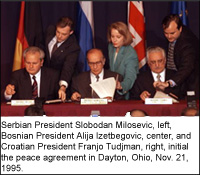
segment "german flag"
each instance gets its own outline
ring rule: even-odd
[[[23,52],[27,47],[32,46],[36,46],[42,48],[43,44],[43,34],[42,23],[40,7],[40,3],[38,2],[28,2],[22,1],[21,3],[21,7],[20,14],[18,32],[16,42],[14,58],[13,65],[13,71],[23,68],[24,68],[24,65]]]

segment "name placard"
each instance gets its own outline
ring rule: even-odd
[[[25,106],[34,105],[35,103],[35,101],[33,100],[11,100],[11,106]]]
[[[86,99],[81,99],[81,105],[96,105],[94,104],[103,105],[108,104],[108,100],[107,99],[93,98],[84,98]]]
[[[145,100],[145,104],[173,104],[172,101],[172,99],[170,98],[146,98]]]

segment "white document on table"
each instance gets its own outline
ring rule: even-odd
[[[97,82],[95,82],[89,85],[92,87],[92,88],[97,94],[100,98],[111,97],[113,98],[111,99],[113,99],[116,87],[116,81],[114,77],[109,77],[111,78],[108,78],[101,80]]]
[[[170,97],[169,95],[165,93],[160,91],[156,91],[155,96],[154,94],[154,98],[171,98],[173,103],[179,103],[179,101],[174,98]]]

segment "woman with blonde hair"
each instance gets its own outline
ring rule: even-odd
[[[121,95],[125,95],[125,99],[129,100],[129,91],[132,87],[139,71],[139,67],[138,58],[137,54],[135,50],[131,45],[132,41],[132,36],[126,24],[122,22],[117,22],[113,23],[109,26],[107,36],[109,43],[108,47],[109,59],[110,70],[118,73],[122,75],[123,77],[123,81],[117,83],[117,88],[116,86],[117,92]]]

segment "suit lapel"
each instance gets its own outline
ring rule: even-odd
[[[69,36],[69,38],[60,45],[53,54],[52,57],[52,58],[56,58],[57,57],[61,54],[67,49],[70,44],[72,39],[70,39],[74,36],[72,35],[73,36]]]
[[[110,78],[109,73],[108,71],[104,69],[104,74],[103,79]]]
[[[87,98],[85,97],[90,98],[91,96],[92,88],[90,86],[91,82],[90,77],[90,71],[86,72],[84,72],[84,76],[82,76],[82,78],[78,81],[77,82],[77,87],[79,91],[80,95],[81,93],[82,98]]]
[[[148,70],[148,74],[144,81],[146,84],[147,89],[144,89],[147,90],[150,92],[151,96],[149,97],[153,98],[153,96],[154,96],[156,91],[155,90],[154,85],[153,87],[154,80],[153,75],[151,71],[152,70]],[[148,90],[149,87],[151,89]]]
[[[110,57],[111,61],[110,59],[110,69],[113,70],[114,70],[114,60],[116,49],[112,46],[111,45]]]
[[[46,95],[48,91],[47,90],[45,87],[49,87],[48,82],[48,75],[46,75],[46,71],[42,68],[41,67],[41,71],[40,86],[40,97],[44,97],[48,96]]]
[[[24,94],[24,98],[27,99],[31,99],[32,97],[32,85],[29,73],[24,69],[24,77],[22,81],[24,89],[23,88],[24,93],[22,94]]]
[[[117,56],[114,66],[115,69],[113,70],[118,70],[118,68],[120,65],[123,59],[123,54],[124,56],[123,51],[124,53],[124,47],[122,46],[119,51],[117,55]]]
[[[49,45],[50,41],[52,40],[55,35],[49,35],[47,39],[45,44],[47,45],[45,46],[46,48],[47,53],[46,51],[46,57],[45,55],[48,66],[50,63],[50,58]]]
[[[92,97],[92,89],[90,85],[91,84],[90,71],[88,71],[86,82],[85,84],[87,85],[86,91],[87,95],[86,96],[88,97]]]

